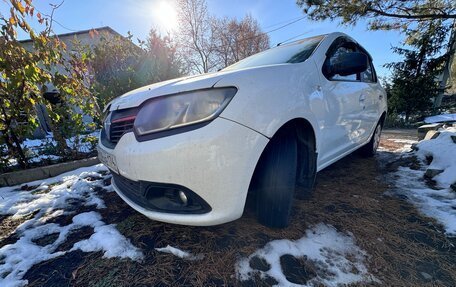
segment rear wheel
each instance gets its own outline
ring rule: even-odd
[[[380,143],[380,139],[381,135],[382,127],[381,123],[379,122],[375,129],[371,139],[368,144],[367,144],[360,149],[360,154],[365,157],[372,157],[375,155]]]
[[[260,223],[273,228],[283,228],[288,226],[295,188],[297,164],[297,145],[296,134],[294,130],[286,129],[279,132],[270,142],[263,153],[257,166],[253,180],[253,188],[256,194],[258,219]]]

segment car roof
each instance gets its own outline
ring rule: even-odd
[[[285,44],[283,45],[295,44],[308,39],[318,37],[323,37],[320,43],[321,43],[326,40],[326,41],[330,41],[331,43],[335,40],[342,37],[356,44],[367,54],[370,59],[371,60],[372,60],[372,56],[371,55],[360,43],[350,36],[344,33],[340,32],[333,32],[331,33],[323,34],[315,36],[304,38],[291,42]]]
[[[341,32],[330,32],[332,33],[321,34],[309,37],[302,38],[288,42],[282,42],[276,45],[279,46],[283,46],[297,44],[300,42],[313,38],[322,37],[322,41],[323,40],[327,38],[332,38],[334,39],[340,36],[348,37],[354,41],[353,39],[346,34]]]

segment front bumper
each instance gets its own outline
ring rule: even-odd
[[[183,214],[154,211],[136,203],[113,181],[113,187],[122,199],[136,210],[152,219],[170,223],[204,226],[220,224],[237,219],[242,215],[250,181],[257,162],[268,141],[266,137],[246,127],[222,118],[217,118],[204,127],[191,131],[148,141],[138,142],[132,132],[123,135],[113,150],[99,144],[99,148],[114,157],[117,167],[117,173],[130,180],[138,182],[142,181],[177,185],[182,186],[192,191],[204,200],[210,207],[210,211],[203,214]]]

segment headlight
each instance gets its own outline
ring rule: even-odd
[[[134,125],[136,134],[140,136],[147,134],[185,126],[193,124],[200,123],[211,120],[218,116],[237,92],[237,88],[221,88],[217,89],[212,89],[202,90],[167,96],[154,98],[144,103],[137,115]]]

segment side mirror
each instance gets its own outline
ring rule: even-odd
[[[342,76],[346,76],[363,72],[367,70],[368,66],[368,57],[366,54],[357,52],[346,53],[342,54],[337,58],[331,61],[329,69],[332,76],[337,74]]]

